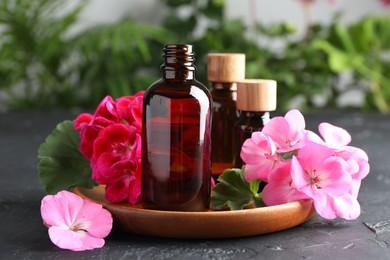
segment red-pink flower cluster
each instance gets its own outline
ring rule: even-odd
[[[129,203],[134,204],[140,200],[141,194],[141,156],[142,106],[142,101],[144,92],[143,91],[131,96],[126,96],[118,98],[114,101],[110,96],[105,97],[101,102],[93,115],[85,113],[78,116],[75,121],[74,128],[80,132],[80,152],[89,160],[92,171],[92,178],[102,185],[106,185],[105,197],[108,201],[115,202],[119,202],[127,199]]]
[[[322,217],[330,219],[341,217],[347,219],[356,219],[360,214],[360,206],[357,200],[358,193],[362,179],[366,177],[369,172],[368,156],[363,150],[349,145],[351,137],[346,130],[328,123],[321,123],[318,128],[322,138],[313,132],[305,129],[305,121],[303,115],[298,110],[291,110],[283,117],[275,117],[266,124],[262,131],[253,133],[250,139],[244,142],[241,152],[241,157],[246,164],[244,174],[247,181],[259,179],[267,183],[263,191],[263,200],[268,205],[275,205],[303,199],[312,199],[316,210]]]

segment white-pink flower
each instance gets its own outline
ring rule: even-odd
[[[69,249],[75,251],[90,250],[96,248],[101,248],[105,243],[104,239],[110,232],[112,228],[112,218],[110,213],[99,204],[94,203],[84,199],[68,191],[62,191],[54,195],[48,195],[43,198],[41,204],[41,215],[45,225],[48,226],[49,237],[54,244],[63,249]]]
[[[359,216],[360,212],[360,206],[356,199],[352,194],[354,184],[351,176],[348,172],[348,164],[340,157],[333,156],[333,149],[317,143],[308,142],[300,150],[297,156],[292,158],[291,173],[293,186],[313,199],[315,209],[323,218],[332,219],[338,217],[342,217],[348,219],[353,219]]]
[[[288,152],[293,151],[302,147],[305,127],[305,121],[303,115],[297,110],[289,110],[284,117],[275,117],[270,120],[264,127],[262,131],[264,134],[272,139],[276,145],[277,152]]]
[[[242,159],[246,164],[244,172],[245,179],[249,182],[255,179],[260,179],[267,182],[268,178],[268,174],[276,167],[279,161],[274,142],[262,132],[254,132],[251,137],[244,142],[240,155]]]

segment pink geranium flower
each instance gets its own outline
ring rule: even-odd
[[[68,191],[62,191],[54,195],[47,195],[42,199],[41,208],[41,215],[46,226],[48,226],[49,237],[54,244],[63,249],[69,249],[75,251],[89,250],[96,248],[101,248],[105,243],[104,239],[110,232],[112,228],[112,219],[111,214],[100,205],[84,199]]]
[[[270,173],[268,178],[268,182],[264,188],[262,193],[262,197],[265,204],[270,206],[273,205],[277,205],[300,200],[305,199],[309,199],[311,198],[304,193],[299,191],[294,187],[292,185],[292,178],[290,173],[291,171],[291,161],[286,161],[283,165],[278,168]]]
[[[290,152],[298,149],[304,145],[302,141],[304,136],[305,122],[303,115],[297,110],[291,110],[283,117],[275,117],[270,120],[264,127],[262,131],[264,134],[272,139],[276,145],[277,152]]]
[[[356,219],[360,213],[360,206],[357,199],[361,181],[369,172],[368,156],[363,150],[349,145],[351,141],[351,136],[345,129],[326,123],[319,124],[319,131],[322,137],[311,131],[305,129],[305,121],[303,115],[297,110],[291,110],[283,117],[274,117],[265,125],[262,131],[253,133],[251,137],[244,142],[241,152],[241,157],[245,163],[244,176],[248,182],[258,179],[267,183],[262,192],[263,200],[267,205],[274,205],[304,199],[312,199],[317,212],[325,218],[332,219],[338,217],[349,219]]]
[[[346,212],[352,212],[357,211],[356,205],[358,205],[357,200],[348,194],[353,189],[351,176],[347,171],[348,165],[343,159],[333,156],[333,150],[325,146],[314,143],[307,143],[299,152],[298,156],[292,158],[291,173],[293,182],[293,186],[313,199],[316,210],[320,215],[326,218],[331,219],[338,216],[343,217],[347,216]],[[343,204],[343,208],[335,206],[333,206]]]
[[[255,179],[260,179],[267,182],[269,173],[276,167],[279,161],[278,156],[276,152],[276,147],[274,142],[262,132],[254,132],[251,137],[244,142],[241,152],[240,156],[246,164],[244,173],[245,179],[249,182]]]

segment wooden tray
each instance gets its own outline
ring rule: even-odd
[[[227,238],[259,235],[278,231],[290,228],[300,224],[311,218],[316,213],[311,201],[305,201],[293,202],[281,205],[259,208],[234,211],[217,211],[195,212],[164,211],[143,209],[140,205],[132,205],[125,203],[110,203],[105,200],[104,195],[104,186],[98,186],[92,189],[88,189],[74,188],[74,193],[86,199],[103,205],[113,216],[115,227],[123,231],[144,235],[175,238],[202,239]]]

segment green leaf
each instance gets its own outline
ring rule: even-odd
[[[261,182],[261,180],[257,179],[254,180],[249,183],[251,192],[254,194],[258,194],[259,188],[259,186]]]
[[[314,46],[317,48],[321,49],[327,53],[328,57],[328,62],[331,69],[335,72],[341,72],[358,67],[362,63],[363,59],[360,55],[354,54],[349,53],[341,50],[332,45],[328,42],[323,40],[318,40],[314,42]]]
[[[344,50],[350,54],[352,54],[356,53],[354,45],[352,40],[348,32],[345,27],[341,26],[342,25],[336,24],[334,30],[335,28],[335,32],[343,46]]]
[[[227,206],[232,210],[241,210],[245,206],[249,205],[253,198],[253,194],[250,188],[250,185],[244,178],[242,169],[228,169],[223,172],[218,179],[218,183],[216,185],[212,190],[211,203],[212,208],[216,210],[220,210]]]
[[[78,132],[73,129],[73,121],[66,120],[58,125],[46,139],[44,143],[39,147],[38,154],[40,161],[38,165],[39,175],[40,180],[44,186],[47,193],[52,194],[62,190],[68,190],[73,187],[78,187],[91,188],[97,184],[91,179],[91,170],[88,159],[87,161],[79,151],[80,136]]]

